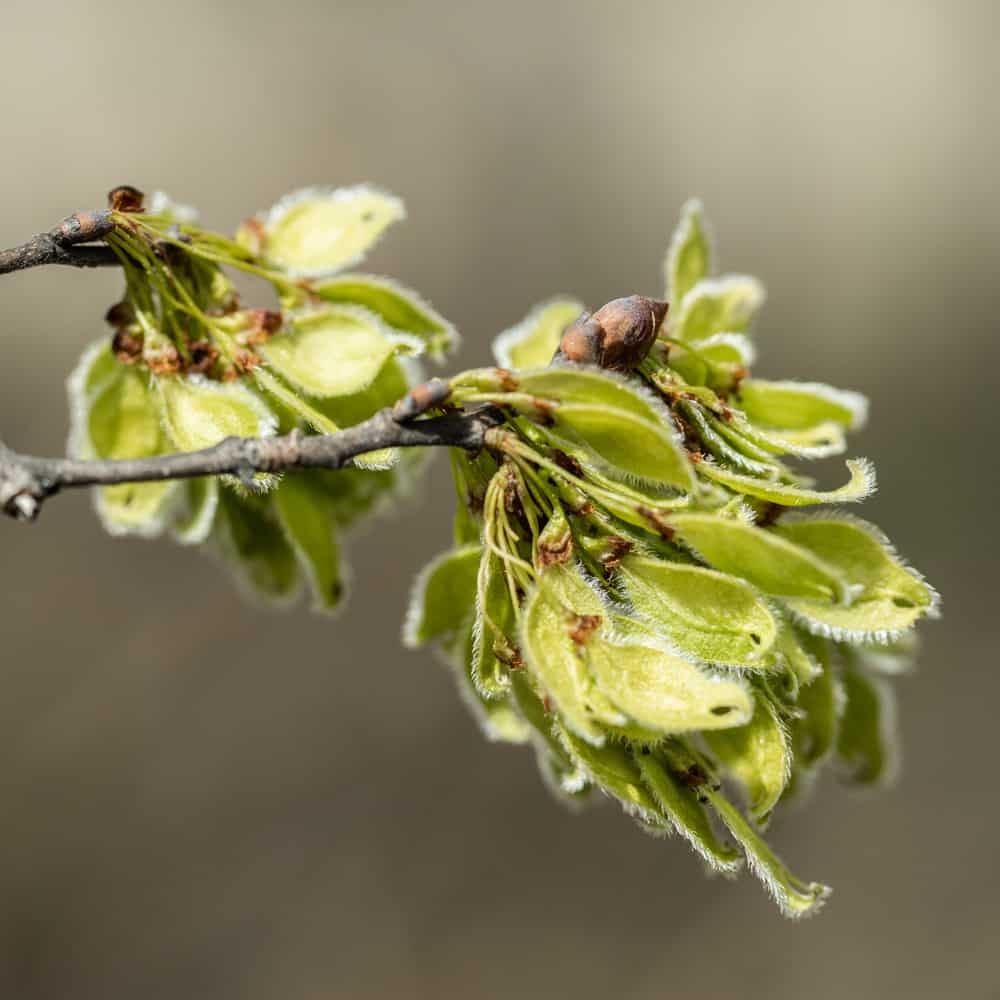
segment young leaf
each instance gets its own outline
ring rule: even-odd
[[[619,578],[636,613],[659,629],[667,641],[681,652],[707,662],[734,665],[759,666],[773,644],[777,633],[775,618],[749,585],[726,574],[705,568],[630,555],[621,564]]]
[[[755,698],[756,706],[750,721],[741,727],[706,733],[705,738],[708,748],[719,760],[724,770],[739,782],[746,791],[751,816],[759,823],[764,823],[783,793],[791,772],[791,749],[787,731],[778,717],[769,699],[758,693]]]
[[[755,278],[734,275],[722,278],[702,280],[692,287],[681,303],[672,330],[672,335],[681,341],[696,346],[699,342],[719,333],[740,333],[747,329],[765,297],[764,289]]]
[[[583,305],[572,298],[558,298],[537,306],[522,322],[498,335],[493,342],[493,354],[499,366],[510,369],[523,369],[538,368],[548,365],[554,355],[564,331],[584,310]]]
[[[334,522],[328,496],[308,471],[299,471],[284,477],[273,494],[273,501],[280,525],[295,552],[300,566],[311,588],[314,610],[327,612],[332,611],[338,606],[343,596],[345,587],[341,566]]]
[[[664,265],[667,292],[666,298],[679,307],[687,293],[699,282],[708,276],[711,270],[711,245],[703,218],[703,207],[700,200],[692,198],[683,205],[679,223],[673,234]]]
[[[388,278],[365,274],[342,274],[314,286],[312,292],[326,302],[360,305],[376,315],[391,328],[417,337],[425,343],[427,352],[434,360],[441,361],[458,346],[459,336],[454,327],[417,293]]]
[[[823,384],[788,381],[769,381],[757,379],[746,379],[740,384],[736,401],[751,422],[773,428],[804,430],[829,422],[834,422],[850,430],[861,428],[866,420],[868,404],[864,396],[856,392],[838,389]]]
[[[878,529],[862,520],[841,515],[827,514],[808,518],[787,517],[772,529],[778,536],[808,551],[834,569],[849,582],[854,596],[849,604],[829,605],[811,600],[790,600],[787,605],[807,627],[818,633],[849,641],[889,641],[914,625],[919,618],[936,612],[937,596],[917,573],[903,564]]]
[[[635,760],[644,783],[673,829],[688,842],[691,846],[713,870],[726,874],[733,874],[740,868],[741,858],[738,852],[731,847],[720,842],[702,805],[698,800],[697,792],[678,781],[671,772],[668,764],[651,754],[637,754]]]
[[[260,353],[273,369],[289,382],[309,394],[320,398],[347,396],[368,388],[398,348],[387,329],[374,314],[355,306],[330,306],[295,316],[287,327],[260,347]]]
[[[671,516],[669,524],[679,539],[693,550],[715,569],[741,577],[768,594],[785,597],[803,597],[822,600],[838,600],[846,591],[846,582],[837,571],[806,550],[771,532],[735,519],[709,514],[679,512]]]
[[[414,583],[403,631],[403,641],[406,646],[414,648],[434,639],[447,643],[471,620],[474,611],[481,549],[478,544],[469,544],[440,554],[423,568]]]
[[[391,224],[406,217],[403,203],[396,197],[366,185],[336,189],[316,188],[302,189],[286,196],[273,207],[263,220],[264,238],[260,251],[266,259],[289,273],[304,277],[323,277],[358,263]]]
[[[749,719],[752,711],[752,700],[748,689],[741,681],[712,675],[667,650],[650,645],[614,643],[595,637],[587,644],[585,658],[591,674],[610,702],[641,727],[655,733],[671,734],[741,725]]]
[[[274,518],[268,498],[256,496],[238,497],[232,489],[221,489],[214,534],[224,555],[249,596],[263,599],[270,603],[286,604],[294,598],[299,588],[300,578],[295,554]]]
[[[217,510],[220,486],[217,479],[209,476],[190,480],[185,484],[183,505],[172,527],[174,538],[182,544],[191,545],[199,544],[207,539],[211,531]]]
[[[851,780],[864,784],[885,784],[892,780],[896,772],[897,739],[895,729],[895,706],[892,691],[883,680],[871,677],[849,662],[843,673],[843,682],[846,698],[837,740],[836,753]]]
[[[706,477],[726,487],[734,492],[790,507],[841,502],[858,502],[875,492],[876,484],[874,467],[867,459],[859,458],[846,461],[851,478],[845,485],[830,491],[820,491],[734,473],[710,462],[702,462],[698,467],[699,472]]]
[[[720,818],[733,836],[743,847],[750,867],[769,891],[785,915],[794,918],[815,914],[832,891],[829,887],[818,883],[806,883],[794,876],[783,864],[735,807],[720,793],[707,786],[703,791]]]

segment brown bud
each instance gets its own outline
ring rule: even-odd
[[[109,208],[115,212],[127,213],[132,212],[143,212],[144,196],[143,192],[134,187],[127,185],[121,185],[111,190],[108,195]]]
[[[632,296],[611,301],[598,310],[592,318],[603,328],[605,335],[603,345],[604,350],[602,366],[621,371],[631,370],[644,359],[656,338],[659,328],[667,313],[668,303],[639,296]]]
[[[125,301],[121,301],[111,306],[107,311],[105,315],[105,321],[111,326],[117,329],[121,329],[126,327],[135,322],[135,313],[132,305]]]
[[[668,303],[635,295],[610,301],[592,315],[583,314],[563,332],[556,358],[582,364],[591,364],[617,371],[630,371],[643,360],[651,348],[667,312]]]

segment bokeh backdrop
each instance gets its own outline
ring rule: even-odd
[[[699,193],[717,229],[724,267],[761,275],[770,297],[757,331],[762,372],[855,386],[873,397],[873,421],[854,446],[877,461],[881,492],[864,508],[943,592],[945,619],[929,625],[918,671],[897,683],[906,760],[896,786],[883,794],[854,795],[825,780],[807,805],[778,819],[774,838],[797,872],[835,885],[827,910],[804,925],[783,921],[754,880],[707,881],[683,844],[646,839],[609,804],[574,817],[544,791],[529,752],[485,744],[434,656],[402,651],[397,634],[413,572],[448,541],[451,489],[441,456],[419,494],[353,544],[353,599],[338,621],[248,607],[210,558],[163,543],[104,538],[84,494],[53,500],[35,526],[0,523],[0,995],[19,1000],[113,998],[625,997],[742,998],[995,997],[1000,986],[997,845],[997,499],[998,281],[1000,218],[996,52],[1000,10],[993,0],[840,0],[836,3],[526,2],[96,2],[4,0],[0,23],[0,245],[14,244],[126,182],[199,204],[207,221],[226,228],[296,185],[373,181],[405,197],[411,217],[381,244],[370,265],[422,290],[465,334],[459,366],[486,362],[490,337],[550,294],[570,291],[595,305],[622,293],[660,291],[660,258],[683,199]],[[2,278],[0,293],[0,434],[19,450],[62,452],[66,425],[63,379],[118,291],[118,275],[51,269]]]

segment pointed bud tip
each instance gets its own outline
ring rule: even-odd
[[[665,319],[669,309],[669,302],[664,300],[648,299],[646,301],[653,315],[655,329],[658,331]]]

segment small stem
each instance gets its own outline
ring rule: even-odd
[[[689,497],[682,497],[674,501],[655,501],[639,497],[633,501],[625,487],[621,488],[622,492],[603,488],[592,482],[576,476],[536,451],[509,432],[500,431],[487,433],[487,445],[510,455],[523,457],[527,461],[547,470],[553,475],[572,484],[612,513],[638,524],[648,526],[640,512],[640,508],[665,515],[672,511],[690,504]]]
[[[274,284],[289,288],[296,288],[296,282],[281,272],[263,267],[234,254],[227,248],[225,252],[214,251],[205,246],[203,235],[196,227],[185,226],[182,231],[193,236],[193,241],[189,243],[150,225],[144,220],[136,219],[142,228],[154,235],[156,239],[179,247],[190,254],[215,263],[232,266]]]

